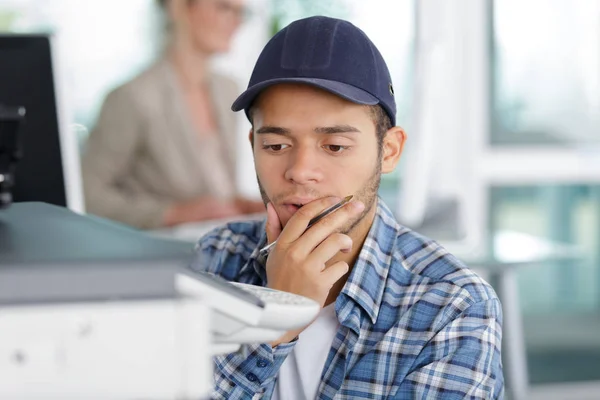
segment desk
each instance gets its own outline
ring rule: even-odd
[[[158,237],[181,240],[186,242],[195,243],[204,235],[215,228],[230,222],[239,221],[262,220],[266,219],[266,213],[256,213],[254,214],[249,214],[228,218],[211,220],[200,222],[195,222],[182,224],[172,227],[162,228],[150,231],[148,232]]]
[[[491,250],[488,255],[476,257],[458,252],[452,253],[472,269],[478,272],[490,282],[496,291],[502,303],[504,314],[503,339],[503,358],[506,366],[505,373],[507,384],[507,390],[512,400],[528,400],[529,385],[526,354],[517,278],[517,270],[522,267],[537,265],[557,260],[561,261],[576,260],[581,257],[582,252],[578,246],[553,242],[534,236],[517,232],[507,231],[500,231],[492,237]]]

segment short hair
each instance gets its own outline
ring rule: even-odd
[[[167,8],[168,4],[171,0],[157,0],[157,4],[160,8],[164,10]],[[188,0],[188,4],[192,4],[191,3],[196,0]]]
[[[391,120],[388,114],[380,104],[375,105],[367,106],[369,115],[374,123],[380,152],[382,149],[383,141],[388,130],[392,128]]]

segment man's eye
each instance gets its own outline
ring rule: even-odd
[[[288,147],[290,145],[282,144],[276,144],[270,145],[265,144],[263,147],[264,149],[269,150],[273,152],[278,152]]]
[[[348,149],[348,146],[336,145],[328,145],[324,146],[331,152],[334,153],[342,153],[343,151]]]

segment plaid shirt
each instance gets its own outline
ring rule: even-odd
[[[343,289],[335,303],[335,309],[340,325],[332,344],[322,373],[317,398],[322,399],[502,399],[504,393],[503,374],[500,354],[502,313],[499,300],[491,287],[438,244],[398,224],[385,204],[379,199],[377,214],[363,247]],[[258,257],[258,251],[266,242],[265,221],[229,223],[228,224],[209,233],[199,241],[193,269],[215,273],[229,280],[266,286],[265,260]],[[215,357],[215,387],[213,399],[269,399],[273,393],[279,368],[296,343],[292,342],[272,348],[267,344],[244,345],[237,353]]]

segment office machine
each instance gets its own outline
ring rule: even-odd
[[[14,172],[12,190],[12,202],[37,201],[67,207],[80,213],[84,211],[78,145],[76,135],[71,127],[68,106],[61,82],[61,71],[56,55],[56,43],[51,35],[15,34],[0,34],[0,104],[9,109],[25,110],[26,114],[21,114],[18,135],[21,157]]]
[[[0,209],[8,207],[12,202],[12,192],[14,187],[16,166],[22,155],[21,154],[19,135],[19,128],[26,111],[24,107],[8,107],[0,104]]]
[[[299,296],[244,284],[234,284],[212,275],[193,271],[188,268],[193,247],[190,243],[164,239],[97,217],[78,214],[66,208],[43,203],[23,202],[0,211],[0,329],[3,338],[0,343],[0,398],[21,399],[195,399],[207,397],[212,387],[212,370],[211,357],[215,354],[236,351],[242,343],[263,343],[276,339],[284,332],[310,323],[320,309],[317,303]]]

